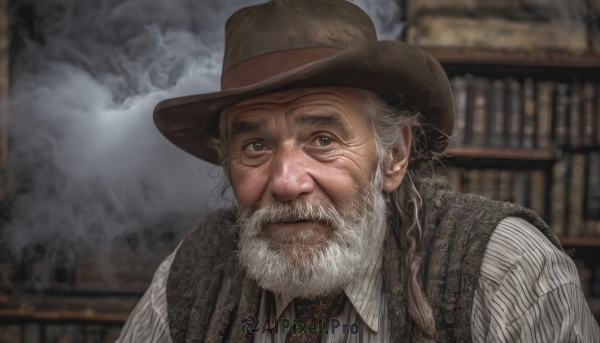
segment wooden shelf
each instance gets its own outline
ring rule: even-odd
[[[441,64],[473,64],[496,65],[535,66],[560,67],[593,68],[600,68],[600,56],[592,55],[586,55],[578,56],[559,54],[534,54],[501,52],[469,51],[435,50],[428,50]]]
[[[558,236],[560,241],[563,246],[585,246],[600,247],[600,237],[592,236]]]
[[[473,158],[496,159],[524,160],[550,161],[556,159],[556,151],[553,149],[531,149],[515,148],[493,147],[471,146],[465,145],[458,148],[450,147],[446,149],[445,156],[449,158]]]
[[[34,321],[80,321],[87,322],[124,323],[140,298],[138,297],[93,297],[71,296],[56,296],[28,295],[24,294],[17,296],[9,296],[3,293],[0,297],[0,320],[4,319]]]

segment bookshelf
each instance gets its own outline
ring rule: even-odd
[[[590,54],[579,56],[574,56],[562,54],[534,54],[516,53],[498,52],[447,50],[443,50],[427,49],[441,64],[467,64],[490,65],[515,66],[555,67],[580,68],[600,68],[600,56]]]
[[[123,324],[139,300],[139,296],[126,296],[122,297],[112,296],[93,297],[89,296],[58,296],[46,295],[34,296],[28,294],[24,295],[12,295],[8,301],[0,302],[0,321],[24,321],[47,322],[79,322],[88,323]]]
[[[458,148],[450,147],[445,151],[445,157],[452,158],[478,158],[495,159],[518,160],[553,161],[556,157],[557,153],[557,149],[529,149],[515,148],[491,147],[464,145]]]
[[[558,237],[562,245],[568,247],[600,247],[600,237],[588,237],[584,236],[580,237],[576,236],[568,236],[560,235]]]
[[[516,185],[518,175],[530,173],[528,178],[520,182],[528,187],[526,194],[528,207],[536,210],[554,230],[565,249],[575,262],[589,306],[600,323],[600,227],[598,219],[590,215],[589,194],[596,188],[590,179],[592,165],[596,165],[596,170],[600,169],[600,56],[592,55],[572,56],[561,54],[533,54],[464,50],[438,50],[428,49],[430,53],[439,60],[451,81],[466,82],[466,107],[462,107],[466,114],[463,135],[450,144],[444,155],[451,182],[459,182],[458,191],[485,195],[491,179],[501,184],[501,173],[512,172],[511,184]],[[524,125],[521,129],[520,146],[511,144],[509,98],[511,82],[519,85],[521,126],[525,124],[527,91],[529,86],[529,100],[535,109],[534,132],[530,148],[524,148]],[[504,92],[504,134],[503,144],[492,143],[494,116],[494,84],[495,80],[502,80]],[[471,90],[479,87],[483,78],[487,94],[484,106],[489,106],[485,112],[486,124],[485,139],[472,143],[476,134],[472,127],[478,93]],[[545,134],[546,141],[542,145],[538,140],[540,115],[538,108],[542,108],[539,98],[548,84],[552,85],[546,112],[550,111],[551,124]],[[559,95],[558,84],[564,88],[569,87],[566,93],[568,104],[563,115],[567,127],[559,137],[557,126]],[[593,108],[595,128],[592,143],[582,144],[585,128],[584,119],[586,108]],[[574,187],[579,187],[579,192],[583,192],[579,224],[574,226],[572,221],[573,191]],[[574,97],[577,86],[579,94],[580,136],[571,132]],[[564,203],[559,206],[564,209],[563,229],[556,229],[555,222],[556,199],[564,198]],[[563,197],[555,197],[557,173],[561,164],[566,171],[562,174],[564,178]],[[537,173],[537,189],[543,191],[536,208],[531,200],[534,181],[533,173]],[[593,100],[586,100],[585,91],[586,84],[592,84],[593,93]],[[470,183],[476,179],[480,187],[473,193]],[[499,197],[501,186],[496,186],[495,196],[502,200],[508,199]],[[516,201],[517,186],[513,186],[514,198],[508,201]],[[461,88],[455,88],[458,83],[453,83],[453,91]]]

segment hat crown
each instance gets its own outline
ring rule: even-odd
[[[228,19],[225,29],[226,33],[225,52],[223,64],[223,74],[238,63],[259,56],[275,52],[306,48],[332,48],[341,49],[357,44],[378,41],[373,23],[367,14],[357,6],[344,0],[275,0],[257,5],[243,8],[237,11]]]

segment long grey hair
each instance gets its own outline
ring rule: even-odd
[[[380,169],[384,170],[391,161],[387,157],[389,151],[402,151],[409,153],[409,163],[407,172],[403,181],[397,189],[387,195],[390,228],[394,228],[399,235],[399,242],[407,278],[408,290],[409,314],[420,332],[416,335],[425,341],[432,340],[437,337],[432,309],[423,291],[420,272],[422,264],[422,256],[419,247],[423,234],[419,216],[420,211],[423,205],[423,200],[420,195],[420,189],[426,184],[436,182],[444,183],[444,178],[435,177],[435,165],[439,160],[440,155],[433,152],[426,139],[424,133],[427,128],[422,123],[422,117],[416,109],[400,105],[393,99],[384,99],[374,93],[365,91],[359,93],[362,98],[359,103],[363,104],[363,111],[371,118],[372,130],[375,140]],[[408,126],[412,128],[413,138],[410,147],[406,147],[402,129]]]

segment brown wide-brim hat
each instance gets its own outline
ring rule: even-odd
[[[154,110],[154,120],[160,132],[175,145],[194,156],[214,164],[220,164],[217,153],[209,142],[219,137],[219,118],[222,111],[233,104],[263,94],[310,87],[351,87],[371,91],[383,97],[417,109],[422,115],[426,126],[425,137],[428,149],[441,152],[446,148],[454,123],[454,103],[451,88],[444,70],[435,58],[420,48],[397,41],[378,41],[372,21],[360,8],[344,0],[279,0],[241,9],[232,15],[226,23],[226,43],[221,82],[221,91],[168,99],[159,103]]]

